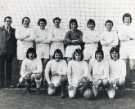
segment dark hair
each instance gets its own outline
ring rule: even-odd
[[[55,17],[53,20],[53,24],[55,21],[55,20],[59,20],[61,23],[61,18],[59,17]]]
[[[22,20],[22,24],[23,24],[25,19],[28,19],[30,24],[30,20],[31,21],[29,17],[23,17]]]
[[[86,25],[91,24],[95,26],[96,25],[94,19],[89,19],[87,23],[88,24]]]
[[[125,17],[130,17],[130,24],[132,22],[132,18],[130,13],[125,13],[122,18],[123,22]]]
[[[38,27],[40,24],[40,22],[44,22],[46,26],[47,24],[47,20],[44,18],[39,18],[38,22],[37,23]]]
[[[75,54],[81,54],[81,60],[83,60],[83,56],[84,58],[82,50],[78,48],[78,49],[75,50],[72,57],[73,57],[74,61],[75,59]]]
[[[35,54],[34,55],[34,59],[35,58],[37,57],[36,50],[34,48],[28,48],[26,55],[27,58],[29,58],[28,54],[31,53]]]
[[[113,25],[114,25],[112,20],[109,20],[105,21],[105,27],[107,23],[111,23],[113,27]]]
[[[118,59],[120,56],[120,52],[119,54],[120,48],[119,44],[116,46],[111,48],[110,53],[110,57],[111,55],[111,53],[114,52],[118,53]],[[111,58],[112,60],[112,57]]]
[[[102,59],[104,59],[104,51],[103,53],[101,42],[99,40],[97,49],[95,53],[95,60],[96,58],[96,54],[101,54],[102,55]]]
[[[11,19],[12,21],[12,17],[10,16],[6,16],[5,18],[4,16],[4,21],[5,23],[6,19]]]
[[[52,57],[54,60],[55,58],[55,54],[57,53],[61,55],[61,59],[63,59],[63,55],[61,50],[60,49],[56,49],[54,52],[54,53]]]
[[[72,18],[71,20],[70,18],[69,25],[70,30],[71,28],[71,23],[76,23],[78,29],[78,24],[77,20]]]

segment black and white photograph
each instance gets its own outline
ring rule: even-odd
[[[135,0],[0,0],[0,109],[135,109]]]

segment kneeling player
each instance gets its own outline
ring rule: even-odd
[[[106,88],[108,87],[109,79],[109,66],[107,62],[102,59],[104,59],[104,55],[101,44],[99,42],[98,47],[95,53],[95,59],[90,61],[89,64],[89,68],[90,68],[92,73],[93,87],[92,86],[94,96],[96,97],[98,94],[101,88],[105,89]]]
[[[91,88],[91,74],[90,74],[87,62],[83,61],[83,55],[81,49],[76,49],[74,53],[73,54],[73,60],[69,61],[68,66],[67,74],[68,78],[69,87],[68,88],[68,93],[70,98],[76,98],[74,97],[78,94],[76,93],[80,91],[80,94],[84,96],[86,98],[90,98],[92,94],[91,91],[92,93]]]
[[[61,97],[64,97],[65,95],[66,82],[67,78],[66,73],[67,69],[67,65],[65,60],[63,59],[63,55],[60,49],[56,49],[53,56],[53,59],[48,62],[45,70],[45,75],[47,82],[49,85],[48,90],[48,94],[50,95],[54,95],[56,92],[56,88],[57,90],[59,86],[61,89]]]
[[[36,52],[34,48],[29,48],[27,51],[26,58],[27,56],[27,58],[23,60],[20,73],[21,77],[20,76],[19,82],[21,85],[24,81],[25,82],[26,88],[30,93],[31,89],[30,91],[31,83],[33,80],[36,84],[37,91],[39,94],[40,88],[40,87],[42,79],[41,75],[42,69],[42,63],[40,59],[36,58],[37,54],[36,56]]]
[[[110,76],[109,75],[110,90],[109,89],[108,94],[109,98],[114,98],[116,94],[116,90],[122,87],[122,85],[123,87],[125,83],[126,71],[126,65],[124,61],[118,58],[120,57],[119,54],[119,47],[117,46],[115,47],[113,47],[110,51],[110,56],[111,58],[109,62]]]

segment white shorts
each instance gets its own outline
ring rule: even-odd
[[[68,45],[66,48],[66,50],[65,57],[72,58],[73,54],[76,49],[81,49],[81,46],[79,45]]]
[[[123,59],[127,59],[127,58],[131,59],[135,59],[135,40],[130,40],[128,41],[122,42],[121,44],[120,53],[120,57]]]
[[[54,51],[57,49],[60,49],[63,55],[64,58],[65,53],[64,49],[64,45],[63,42],[52,42],[50,48],[50,56],[53,56],[54,55]]]
[[[105,47],[107,46],[103,46],[104,58],[105,59],[110,59],[110,51],[112,47],[113,46]]]
[[[109,82],[111,83],[113,83],[117,82],[121,85],[125,83],[125,78],[123,77],[110,77]]]
[[[92,58],[94,59],[95,57],[95,52],[97,48],[97,44],[85,44],[84,51],[83,52],[84,56],[84,60],[88,60]]]
[[[20,60],[24,60],[26,58],[26,54],[28,49],[29,48],[33,47],[33,43],[32,42],[28,43],[24,43],[21,42],[17,43],[17,59]]]
[[[108,79],[104,77],[99,77],[101,78],[97,77],[95,78],[93,78],[93,84],[98,85],[99,85],[102,80],[103,84],[106,84],[108,81]]]
[[[37,44],[36,49],[38,59],[39,58],[47,58],[48,60],[49,56],[49,44]]]

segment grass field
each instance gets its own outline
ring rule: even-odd
[[[9,88],[11,89],[0,89],[0,109],[135,109],[135,90],[126,90],[123,92],[123,96],[117,98],[112,100],[110,100],[105,96],[102,97],[95,100],[86,100],[82,98],[72,99],[67,98],[63,99],[57,96],[49,96],[43,92],[42,94],[38,95],[34,93],[30,94],[28,94],[24,93],[24,90],[20,89],[13,89]]]

